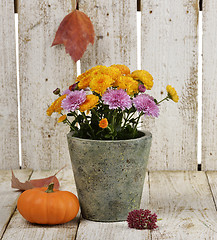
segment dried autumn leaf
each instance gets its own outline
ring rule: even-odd
[[[25,183],[20,182],[18,179],[19,178],[16,178],[12,170],[11,169],[12,173],[11,186],[13,188],[15,188],[21,190],[25,190],[30,189],[35,187],[30,183],[30,181],[26,181]]]
[[[65,45],[66,53],[70,53],[69,54],[75,63],[76,62],[82,57],[89,43],[93,45],[95,36],[93,24],[88,16],[82,12],[78,10],[75,10],[69,14],[64,18],[60,24],[55,36],[55,38],[52,44],[52,46],[60,44],[64,44]]]
[[[14,188],[25,191],[26,190],[38,187],[47,187],[52,181],[54,184],[54,188],[58,190],[60,186],[59,182],[56,176],[56,174],[64,168],[61,168],[58,172],[52,176],[46,178],[30,180],[25,182],[25,183],[20,182],[18,178],[16,178],[12,170],[11,170],[12,172],[11,187]]]

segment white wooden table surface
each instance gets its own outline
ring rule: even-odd
[[[23,219],[16,209],[16,202],[20,192],[12,189],[10,184],[11,176],[11,171],[0,170],[0,239],[6,240],[19,239],[47,239],[45,240],[54,239],[101,240],[121,240],[168,239],[179,240],[177,239],[192,240],[217,239],[217,216],[216,212],[217,194],[217,172],[167,171],[159,171],[149,172],[146,176],[141,208],[148,209],[157,213],[158,217],[163,219],[158,222],[159,229],[154,231],[130,229],[127,225],[127,222],[107,223],[88,221],[80,218],[80,212],[77,217],[70,222],[65,224],[52,226],[45,226],[32,224]],[[62,170],[57,176],[61,185],[61,190],[67,190],[76,193],[75,183],[72,174],[72,169]],[[26,169],[24,170],[14,170],[15,174],[20,180],[24,181],[30,178],[33,179],[47,177],[55,173],[56,171],[33,171]]]

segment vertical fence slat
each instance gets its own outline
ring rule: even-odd
[[[70,163],[66,137],[66,133],[70,130],[67,127],[57,123],[58,115],[49,117],[46,114],[47,107],[57,98],[51,93],[55,88],[59,87],[64,90],[74,82],[76,70],[76,66],[71,59],[65,52],[64,46],[51,47],[51,45],[58,27],[64,16],[68,14],[72,9],[71,0],[52,0],[46,1],[30,0],[19,0],[19,40],[20,78],[21,100],[21,113],[22,153],[23,167],[29,167],[35,169],[50,169],[59,168]]]
[[[81,71],[83,72],[88,69],[94,66],[99,65],[104,65],[109,66],[113,64],[125,64],[130,67],[131,70],[135,70],[137,66],[137,46],[136,17],[137,5],[136,1],[126,0],[117,1],[95,0],[91,1],[85,0],[79,0],[79,9],[87,14],[90,18],[93,23],[95,31],[96,36],[94,45],[89,45],[88,50],[84,55],[81,61]]]
[[[145,127],[153,133],[153,138],[151,154],[149,164],[149,169],[155,170],[159,169],[164,170],[197,170],[197,74],[198,52],[197,36],[198,20],[198,0],[186,0],[182,1],[174,0],[158,1],[148,0],[142,0],[142,34],[142,55],[141,60],[142,64],[142,68],[150,72],[154,78],[154,86],[152,91],[147,93],[153,94],[159,100],[166,96],[166,86],[169,84],[175,87],[180,97],[179,103],[167,102],[160,105],[160,117],[155,120],[145,120]]]
[[[17,114],[18,110],[17,103],[17,95],[16,62],[15,30],[14,7],[14,0],[8,0],[6,1],[1,1],[0,8],[0,73],[1,71],[0,80],[1,85],[0,90],[1,97],[0,104],[1,113],[0,116],[0,153],[0,168],[2,169],[19,168],[19,152],[18,129],[18,123]]]
[[[202,170],[217,170],[217,103],[216,99],[217,89],[217,19],[216,15],[217,9],[217,4],[216,0],[207,0],[203,2],[203,75],[203,87],[202,85],[203,92],[203,96],[202,103],[203,101],[202,115],[203,113],[202,122]]]

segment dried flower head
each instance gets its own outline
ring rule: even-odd
[[[142,209],[138,210],[134,210],[130,212],[129,213],[127,219],[128,225],[130,228],[143,229],[150,229],[152,230],[158,228],[157,224],[156,226],[157,218],[157,217],[156,213],[151,214],[151,211],[147,209],[145,210]]]

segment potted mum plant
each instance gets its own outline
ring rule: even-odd
[[[86,219],[97,221],[117,221],[126,220],[129,212],[135,209],[138,209],[140,205],[146,170],[151,144],[152,136],[149,131],[138,131],[138,125],[142,117],[159,117],[159,111],[160,103],[166,100],[172,100],[177,103],[179,98],[174,88],[169,85],[166,87],[167,91],[167,96],[159,102],[146,92],[153,87],[153,78],[150,73],[144,70],[136,70],[131,73],[129,68],[124,65],[113,65],[109,67],[103,66],[98,66],[94,67],[77,77],[76,82],[67,89],[62,92],[57,88],[54,92],[58,97],[47,110],[47,114],[50,116],[55,112],[60,114],[58,122],[62,122],[70,126],[70,131],[67,136],[69,149],[82,215]]]

